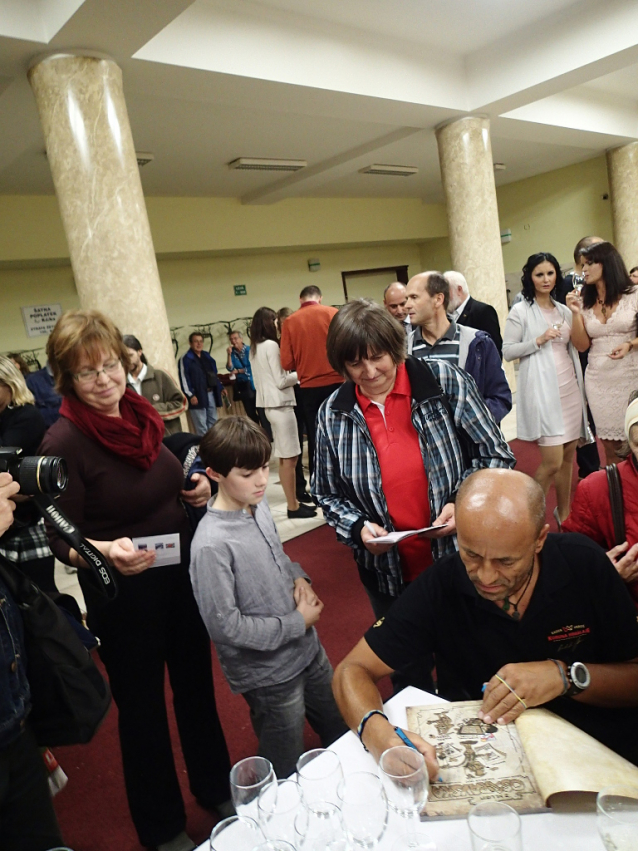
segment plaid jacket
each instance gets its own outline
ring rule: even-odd
[[[399,555],[397,547],[384,554],[374,556],[362,544],[360,534],[365,520],[377,523],[389,531],[394,530],[382,489],[379,463],[365,419],[356,399],[354,383],[347,382],[324,402],[318,414],[315,463],[311,490],[329,525],[334,526],[339,540],[352,548],[365,586],[393,596],[401,594],[403,583]],[[481,396],[472,377],[451,364],[438,360],[423,361],[408,356],[406,367],[412,390],[412,423],[417,431],[428,481],[428,498],[432,520],[438,516],[443,506],[453,500],[461,483],[472,471],[488,467],[514,467],[515,459]],[[456,536],[431,539],[434,560],[455,551]],[[449,410],[442,399],[441,388],[447,397]],[[451,421],[449,409],[453,412],[455,422]]]

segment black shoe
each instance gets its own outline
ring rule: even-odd
[[[310,494],[304,491],[299,491],[296,495],[297,500],[301,503],[308,503],[312,504],[313,500]]]
[[[312,507],[312,508],[304,504],[300,504],[298,509],[293,511],[287,509],[287,515],[289,519],[293,519],[310,518],[316,516],[316,508]]]

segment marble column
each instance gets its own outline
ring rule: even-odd
[[[36,100],[44,133],[46,148],[70,252],[70,257],[81,306],[100,310],[113,319],[123,333],[133,334],[140,339],[150,362],[178,378],[166,311],[123,91],[121,70],[112,60],[88,55],[53,54],[32,65],[28,75]]]
[[[477,116],[468,116],[437,127],[436,134],[443,187],[446,201],[450,247],[453,269],[462,273],[466,277],[472,297],[495,306],[503,330],[508,310],[491,146],[489,119]],[[511,388],[515,389],[514,371],[511,364],[504,364]]]
[[[638,264],[638,142],[633,142],[626,145],[607,151],[607,160],[614,238],[614,243],[624,259],[628,269]]]

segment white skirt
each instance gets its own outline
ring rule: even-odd
[[[301,452],[298,436],[296,419],[293,406],[283,407],[265,407],[264,412],[271,425],[273,434],[273,446],[272,455],[281,458],[290,458],[298,456]]]

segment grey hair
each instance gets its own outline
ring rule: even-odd
[[[469,295],[469,287],[465,276],[461,273],[455,270],[445,271],[444,275],[443,275],[451,286],[460,286],[465,296]]]

